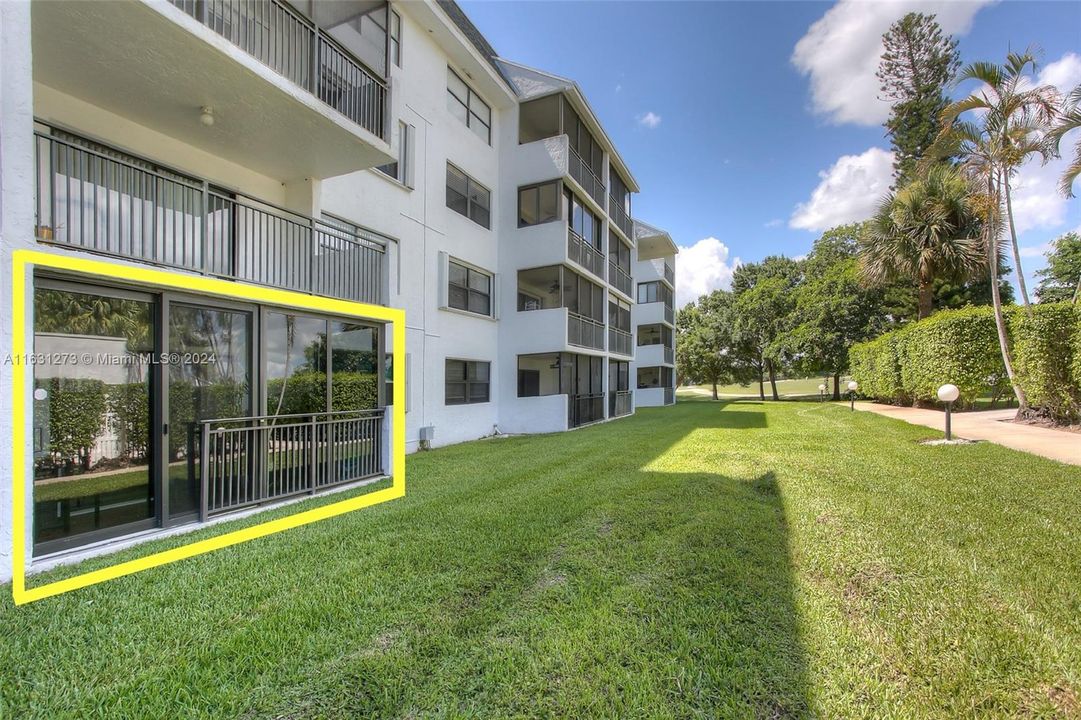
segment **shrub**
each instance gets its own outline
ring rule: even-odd
[[[99,379],[70,379],[52,378],[38,383],[48,391],[47,403],[49,439],[48,449],[62,461],[72,462],[77,461],[88,469],[91,460],[89,451],[104,430],[107,405],[105,384]]]
[[[961,406],[970,405],[976,398],[989,393],[995,396],[1009,390],[999,346],[993,311],[990,306],[940,311],[928,318],[853,347],[850,352],[852,376],[860,383],[861,393],[880,401],[902,404],[932,402],[941,383],[950,382],[959,387]],[[1018,382],[1025,392],[1034,411],[1058,422],[1073,422],[1081,418],[1081,308],[1063,303],[1034,305],[1029,312],[1017,306],[1007,310],[1007,324]]]
[[[1008,326],[1013,344],[1015,372],[1020,385],[1026,392],[1030,406],[1054,421],[1062,423],[1074,422],[1081,418],[1081,380],[1078,376],[1079,329],[1081,329],[1081,309],[1066,303],[1051,303],[1031,306],[1031,314],[1019,308],[1010,309]]]

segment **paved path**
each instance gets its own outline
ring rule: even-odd
[[[1038,455],[1068,464],[1081,465],[1081,434],[1067,431],[1008,422],[1017,414],[1015,409],[954,413],[952,419],[953,432],[955,436],[967,439],[989,441],[1014,449]],[[944,430],[944,414],[940,411],[908,407],[898,407],[862,401],[855,404],[856,409],[902,420],[910,423]]]

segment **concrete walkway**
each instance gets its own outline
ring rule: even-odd
[[[1017,414],[1015,409],[954,413],[952,417],[953,434],[957,437],[973,440],[984,440],[1068,464],[1081,465],[1081,434],[1067,431],[1009,422]],[[877,414],[944,431],[944,413],[940,411],[908,407],[898,407],[862,401],[855,404],[857,410],[869,411]]]

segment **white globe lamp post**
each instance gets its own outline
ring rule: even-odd
[[[850,398],[850,410],[854,410],[854,400],[859,386],[857,382],[853,380],[848,382],[847,387],[849,392]]]
[[[959,389],[953,384],[947,383],[938,388],[937,393],[938,399],[946,405],[945,412],[945,433],[947,441],[952,440],[951,415],[952,405],[959,397]]]
[[[826,389],[826,384],[818,384],[818,388],[820,395],[820,401],[824,401]]]

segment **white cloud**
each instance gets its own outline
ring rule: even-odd
[[[1059,227],[1066,222],[1067,199],[1059,193],[1058,186],[1062,171],[1068,163],[1063,159],[1054,160],[1046,165],[1042,165],[1042,160],[1037,156],[1029,159],[1021,168],[1011,182],[1011,193],[1015,225],[1019,236],[1027,231],[1034,229],[1051,229]]]
[[[827,170],[819,172],[820,181],[808,201],[798,204],[789,221],[789,227],[818,232],[843,224],[864,220],[871,216],[881,199],[888,193],[892,178],[893,152],[874,147],[859,155],[846,155],[841,157]]]
[[[680,308],[706,294],[717,289],[726,289],[730,287],[734,270],[742,263],[738,257],[730,260],[730,249],[717,238],[709,237],[697,242],[689,247],[680,247],[676,260],[677,264],[676,281],[676,307]]]
[[[639,125],[640,125],[649,129],[653,129],[659,126],[662,120],[661,116],[650,111],[637,118]]]
[[[1036,246],[1020,246],[1019,249],[1020,256],[1023,258],[1042,258],[1051,248],[1050,243],[1046,243]]]
[[[1050,84],[1058,88],[1060,92],[1067,93],[1081,83],[1081,56],[1074,53],[1066,53],[1062,58],[1041,68],[1038,74],[1037,84],[1041,85]]]
[[[891,24],[911,11],[934,13],[945,33],[959,36],[967,33],[976,14],[989,0],[950,1],[892,0],[881,2],[867,2],[859,0],[840,0],[813,24],[795,46],[791,60],[800,72],[810,77],[812,109],[835,122],[874,125],[883,123],[888,116],[889,104],[878,99],[880,84],[875,75],[883,49],[881,37]]]
[[[781,218],[774,218],[764,223],[764,228],[774,228],[782,226],[784,222]]]

